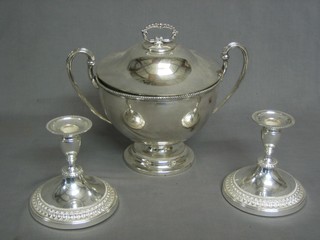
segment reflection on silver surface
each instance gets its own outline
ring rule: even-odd
[[[288,114],[279,111],[263,110],[254,113],[252,117],[255,122],[262,126],[261,134],[261,138],[265,148],[264,156],[258,159],[258,164],[254,166],[250,166],[242,168],[228,175],[224,180],[222,190],[224,196],[229,203],[243,211],[256,215],[272,217],[288,215],[300,210],[304,206],[306,199],[306,193],[301,183],[288,173],[276,167],[278,162],[273,156],[274,149],[279,141],[281,132],[281,129],[289,127],[294,124],[294,118]]]
[[[140,81],[146,84],[157,85],[155,86],[173,85],[178,83],[184,80],[189,75],[191,71],[191,67],[187,60],[180,58],[174,58],[144,57],[140,57],[142,58],[135,59],[130,62],[128,68],[132,77],[135,79]]]
[[[68,165],[62,169],[62,174],[49,180],[36,189],[36,191],[32,194],[29,207],[31,215],[38,221],[44,225],[54,228],[63,229],[75,229],[88,227],[94,225],[103,221],[111,216],[117,208],[118,204],[118,196],[114,189],[105,181],[99,178],[85,175],[82,168],[75,164],[81,144],[80,134],[84,133],[90,129],[92,125],[91,121],[86,118],[78,116],[65,116],[51,120],[47,125],[47,129],[52,133],[62,136],[61,147],[62,152],[65,154]]]
[[[181,121],[182,126],[186,128],[191,128],[195,126],[199,121],[200,120],[200,116],[198,112],[199,102],[200,104],[200,97],[196,104],[195,108],[191,111],[190,111],[185,115],[183,117]]]
[[[144,127],[145,123],[145,121],[140,113],[132,109],[132,107],[129,103],[129,100],[127,100],[128,109],[124,112],[123,117],[124,122],[131,128],[134,129],[141,129]]]

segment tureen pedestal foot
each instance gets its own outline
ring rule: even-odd
[[[30,198],[29,207],[30,212],[34,219],[46,226],[59,229],[77,229],[92,226],[101,222],[107,219],[114,213],[118,206],[118,196],[115,190],[105,181],[99,178],[91,176],[86,176],[82,168],[75,164],[81,144],[80,134],[84,133],[90,129],[92,124],[90,120],[86,118],[78,116],[64,116],[51,120],[47,125],[47,129],[52,133],[63,136],[60,144],[62,152],[65,154],[68,165],[62,168],[61,175],[53,178],[49,180],[36,189]]]
[[[140,173],[149,175],[162,176],[173,175],[181,173],[185,171],[190,168],[194,160],[194,154],[192,150],[182,142],[173,144],[165,142],[160,142],[156,143],[149,144],[143,143],[133,143],[125,150],[124,155],[125,160],[128,166],[132,169]]]
[[[244,167],[229,174],[224,180],[222,188],[223,195],[228,202],[235,207],[245,212],[261,216],[274,217],[287,215],[296,212],[302,208],[306,201],[306,193],[302,185],[293,176],[277,167],[278,161],[272,156],[274,149],[280,138],[281,130],[294,125],[294,118],[288,114],[279,111],[263,110],[254,113],[252,116],[254,121],[262,126],[261,138],[265,148],[264,156],[260,157],[256,165]]]

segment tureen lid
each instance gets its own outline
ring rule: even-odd
[[[211,87],[219,80],[219,72],[221,69],[216,63],[207,61],[192,50],[187,50],[175,42],[177,31],[174,27],[168,24],[158,23],[148,25],[143,31],[144,42],[135,45],[123,52],[116,53],[106,57],[97,65],[97,73],[98,81],[102,86],[113,90],[131,94],[151,96],[168,96],[192,93],[200,91]],[[147,32],[156,30],[164,32],[169,30],[171,35],[169,38],[160,37],[149,38]]]

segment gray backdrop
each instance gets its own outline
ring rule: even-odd
[[[1,0],[0,5],[0,77],[1,81],[0,108],[0,149],[1,166],[0,170],[1,194],[0,225],[1,239],[198,239],[320,239],[319,183],[320,157],[319,124],[320,110],[319,106],[320,90],[319,78],[320,60],[320,2],[316,0],[293,1],[227,0],[182,0],[171,1],[167,0],[59,1],[35,1]],[[250,60],[248,74],[238,91],[223,109],[210,118],[202,130],[187,142],[193,149],[196,155],[196,161],[191,170],[175,177],[149,177],[138,174],[127,168],[122,158],[122,152],[130,142],[112,127],[93,116],[76,95],[68,81],[65,66],[66,55],[74,48],[87,47],[93,51],[98,61],[108,54],[125,49],[142,40],[140,30],[152,22],[167,22],[177,27],[179,34],[176,40],[187,48],[195,49],[204,56],[220,61],[220,53],[224,46],[232,41],[238,41],[248,48]],[[106,179],[119,193],[120,207],[114,216],[107,221],[88,229],[72,231],[59,231],[42,226],[32,219],[28,211],[28,199],[37,186],[59,173],[65,162],[59,148],[59,138],[46,131],[45,124],[52,118],[68,114],[84,115],[93,121],[93,129],[84,135],[79,161],[88,174]],[[296,117],[296,126],[285,130],[276,153],[281,168],[291,173],[303,184],[308,194],[307,205],[298,213],[282,218],[266,218],[249,215],[230,206],[221,195],[221,184],[224,177],[235,169],[254,163],[263,150],[260,139],[260,129],[251,119],[252,112],[265,108],[282,110]],[[99,105],[97,92],[90,84],[86,76],[85,58],[80,57],[75,63],[76,76],[81,86],[94,104]],[[221,90],[221,96],[229,90],[240,69],[241,55],[235,50],[231,55],[230,69]]]

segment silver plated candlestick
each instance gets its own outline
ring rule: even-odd
[[[254,113],[252,116],[253,120],[262,127],[261,134],[261,138],[265,148],[264,156],[259,158],[257,165],[249,166],[236,170],[227,176],[224,180],[222,188],[223,195],[228,202],[235,207],[245,212],[257,215],[272,217],[288,215],[300,210],[304,206],[306,199],[306,193],[302,185],[293,176],[277,167],[278,162],[273,156],[274,149],[280,138],[281,130],[294,125],[295,121],[293,117],[283,112],[270,110],[263,110]]]
[[[90,129],[92,124],[89,119],[79,116],[62,116],[54,119],[48,122],[47,128],[52,134],[62,135],[61,148],[63,153],[65,154],[68,165],[62,169],[62,174],[49,180],[36,189],[36,191],[31,195],[29,208],[31,215],[39,222],[44,225],[54,228],[61,229],[76,229],[88,227],[96,224],[109,218],[115,211],[118,205],[118,197],[116,191],[105,181],[99,178],[91,176],[86,176],[80,166],[75,164],[81,143],[80,134],[84,133]]]

